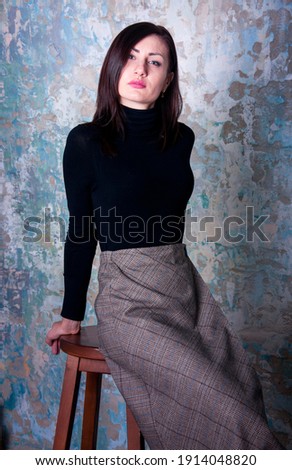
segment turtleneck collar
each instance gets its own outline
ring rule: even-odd
[[[153,133],[158,131],[158,127],[159,115],[157,109],[154,107],[150,109],[135,109],[127,107],[122,105],[126,120],[126,128],[129,134],[149,135],[153,135]]]

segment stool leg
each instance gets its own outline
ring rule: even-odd
[[[127,425],[128,450],[144,450],[144,439],[142,435],[134,417],[129,407],[127,406],[126,405]]]
[[[70,448],[71,437],[75,414],[77,400],[79,388],[81,372],[78,370],[79,362],[79,357],[69,356],[68,355],[64,376],[59,410],[56,427],[53,449],[56,450],[65,450]]]
[[[84,408],[82,432],[81,450],[96,450],[96,444],[98,428],[99,409],[100,403],[102,377],[102,373],[94,373],[88,372],[87,374],[85,395],[84,404]]]

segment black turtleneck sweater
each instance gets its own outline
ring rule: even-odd
[[[178,124],[180,131],[176,144],[161,152],[158,141],[157,114],[155,108],[147,110],[136,110],[123,107],[126,117],[126,139],[116,139],[117,156],[113,157],[102,154],[97,126],[90,124],[82,124],[74,128],[68,135],[63,162],[65,186],[70,216],[68,232],[65,245],[64,262],[65,293],[61,316],[74,320],[82,320],[84,316],[87,292],[97,240],[100,244],[101,250],[115,250],[178,243],[182,242],[184,227],[184,212],[193,188],[193,176],[190,166],[190,156],[194,141],[193,131],[183,123]]]

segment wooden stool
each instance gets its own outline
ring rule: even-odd
[[[97,326],[89,326],[81,328],[80,334],[62,336],[60,340],[60,349],[68,355],[65,370],[61,397],[53,448],[55,450],[60,450],[69,449],[71,440],[81,375],[82,372],[86,372],[86,383],[82,432],[81,450],[95,450],[98,430],[98,422],[102,380],[102,374],[111,374],[104,357],[98,348],[97,336]],[[126,406],[127,426],[128,449],[133,450],[144,449],[144,440],[136,422],[129,408]]]

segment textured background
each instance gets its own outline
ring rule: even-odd
[[[262,381],[270,425],[287,448],[292,448],[292,402],[291,338],[292,330],[289,273],[289,226],[291,175],[291,110],[288,99],[291,94],[291,1],[261,0],[155,0],[87,1],[63,0],[2,0],[0,4],[1,16],[1,67],[0,71],[1,129],[1,183],[4,207],[1,211],[3,236],[1,262],[1,277],[3,281],[3,299],[1,303],[1,408],[2,446],[14,449],[51,449],[64,365],[64,357],[52,357],[44,342],[45,333],[52,321],[58,319],[62,300],[62,255],[67,219],[61,164],[66,135],[73,126],[92,117],[100,68],[106,51],[113,37],[126,25],[143,19],[165,25],[174,35],[179,57],[182,93],[185,101],[182,119],[195,130],[196,138],[192,161],[196,182],[188,212],[199,219],[192,227],[193,239],[186,241],[190,255],[250,353]],[[98,447],[116,449],[125,447],[124,404],[111,380],[106,381]],[[250,224],[262,215],[268,216],[260,227],[269,241],[263,241],[254,233],[254,240],[248,240]],[[95,268],[89,293],[87,323],[94,323],[92,305],[98,288]],[[33,217],[34,232],[25,230],[25,219]],[[77,448],[80,419],[78,414],[73,446]],[[227,217],[235,217],[231,230],[227,231]],[[247,211],[247,207],[253,208],[252,218]],[[222,231],[213,242],[213,234]],[[204,217],[213,217],[212,223]]]

